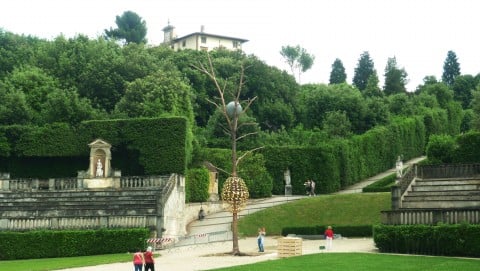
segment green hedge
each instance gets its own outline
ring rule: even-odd
[[[396,173],[393,173],[367,186],[362,189],[362,192],[366,193],[371,192],[390,192],[391,190],[391,186],[395,183],[396,177]]]
[[[203,167],[201,168],[187,169],[186,180],[186,202],[204,202],[208,200],[209,196],[209,172],[207,168]]]
[[[238,165],[238,170],[237,175],[243,178],[249,190],[250,198],[259,198],[272,196],[272,178],[265,166],[266,162],[265,156],[258,152],[254,152],[245,156]],[[199,165],[205,162],[209,162],[218,168],[219,177],[218,178],[219,182],[218,186],[220,195],[225,180],[229,177],[232,166],[231,149],[206,148],[198,151],[195,155],[194,159],[194,164]],[[243,152],[239,152],[238,156],[244,155]]]
[[[6,126],[0,127],[0,139],[2,134],[7,140],[8,148],[0,156],[4,163],[0,164],[0,172],[10,172],[12,177],[35,177],[33,176],[25,176],[35,172],[38,177],[72,177],[70,176],[51,176],[56,172],[68,172],[75,175],[78,170],[86,170],[88,166],[89,149],[88,144],[99,137],[112,144],[112,167],[122,170],[122,175],[155,175],[175,173],[185,174],[187,164],[191,159],[191,134],[187,130],[187,120],[182,117],[171,117],[169,118],[147,118],[116,120],[89,121],[83,122],[77,127],[72,127],[65,124],[54,124],[41,127],[29,126]],[[72,159],[77,160],[84,159],[84,164],[58,162],[45,164],[46,157],[52,160]],[[34,169],[40,163],[42,167]]]
[[[373,229],[375,246],[382,252],[433,255],[454,256],[480,257],[480,225],[458,224],[442,224],[437,226],[423,225],[375,225]]]
[[[332,225],[333,231],[334,229],[335,234],[339,234],[343,237],[371,237],[373,232],[372,225],[357,225],[353,226],[345,225],[337,225],[339,226]],[[323,235],[327,227],[323,225],[322,226],[306,227],[290,227],[282,228],[282,236],[287,236],[288,234],[305,235]]]
[[[139,228],[137,229],[117,229],[111,230],[107,229],[95,230],[73,231],[55,231],[49,230],[21,232],[0,232],[0,260],[32,259],[37,258],[44,258],[67,257],[133,252],[145,246],[145,241],[149,236],[149,229]]]
[[[304,182],[308,179],[316,180],[316,190],[318,194],[334,192],[393,167],[399,154],[407,159],[423,155],[425,147],[425,128],[422,118],[395,118],[387,127],[377,127],[361,135],[355,136],[349,139],[334,140],[328,141],[320,146],[304,147],[267,147],[261,150],[266,159],[266,166],[274,181],[273,186],[273,194],[284,194],[284,171],[289,168],[291,173],[291,181],[294,194],[304,194]]]

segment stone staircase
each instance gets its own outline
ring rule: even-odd
[[[119,191],[114,189],[108,190],[103,189],[98,191],[93,190],[65,191],[32,191],[4,192],[0,193],[0,218],[56,217],[101,216],[151,215],[157,213],[157,200],[160,193],[160,189],[150,188],[146,189],[139,188]]]
[[[412,184],[411,189],[407,191],[403,198],[401,206],[402,209],[447,209],[480,208],[480,179],[473,178],[469,179],[461,178],[438,178],[434,179],[418,179]]]

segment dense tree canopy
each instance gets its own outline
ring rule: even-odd
[[[56,122],[65,122],[75,126],[83,120],[117,118],[146,117],[170,115],[186,116],[193,124],[198,143],[204,146],[227,147],[229,142],[223,138],[222,122],[215,107],[207,101],[216,95],[215,84],[192,66],[207,61],[206,52],[188,50],[174,51],[166,46],[147,46],[142,43],[131,42],[121,46],[117,41],[101,38],[93,39],[80,35],[70,38],[59,36],[50,41],[0,31],[0,125],[20,124],[31,125],[44,125]],[[359,59],[352,85],[346,83],[345,69],[339,58],[333,63],[329,85],[321,84],[299,85],[290,73],[268,65],[254,55],[247,55],[243,52],[218,49],[209,53],[219,82],[234,90],[238,85],[239,67],[243,64],[245,79],[241,99],[258,97],[243,121],[255,123],[259,126],[250,126],[245,132],[259,133],[256,137],[242,143],[241,148],[263,144],[319,144],[330,138],[361,134],[374,127],[388,124],[393,118],[421,115],[431,133],[455,133],[461,121],[464,132],[471,127],[480,127],[478,94],[480,76],[456,74],[452,86],[439,81],[433,76],[427,76],[415,93],[405,92],[406,72],[398,68],[395,59],[390,59],[385,70],[385,89],[380,88],[378,75],[368,52],[364,52]],[[293,51],[292,65],[301,65],[301,46],[284,48]],[[464,113],[459,104],[465,109],[472,108]],[[443,122],[434,120],[440,118]]]

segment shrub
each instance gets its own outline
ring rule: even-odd
[[[480,257],[480,225],[460,224],[442,224],[437,226],[423,225],[375,225],[373,229],[374,242],[381,252],[435,255],[454,256]]]
[[[343,237],[368,237],[372,236],[372,225],[357,225],[353,226],[349,225],[337,225],[339,226],[332,225],[333,231],[334,229],[335,234],[339,234]],[[288,234],[305,235],[323,235],[327,227],[328,226],[320,225],[322,226],[306,227],[290,227],[282,228],[282,236],[287,236]]]
[[[369,192],[390,192],[391,190],[391,186],[395,183],[396,177],[396,173],[395,173],[384,177],[377,181],[367,186],[362,189],[362,192],[366,193]]]

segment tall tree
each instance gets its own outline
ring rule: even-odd
[[[452,51],[448,51],[447,56],[445,60],[443,68],[442,80],[448,87],[452,86],[457,76],[460,75],[460,65],[457,58],[456,54]]]
[[[367,82],[367,85],[363,92],[363,95],[366,97],[379,97],[383,96],[383,93],[380,87],[379,86],[379,79],[376,71],[370,75],[370,76]]]
[[[285,61],[289,66],[293,76],[298,73],[298,80],[300,83],[300,78],[302,73],[306,72],[308,70],[312,67],[314,62],[315,56],[310,54],[303,48],[298,45],[294,46],[286,45],[288,46],[282,46],[280,53],[285,60]]]
[[[240,100],[242,90],[244,86],[244,67],[242,63],[240,73],[238,76],[238,85],[230,89],[231,85],[225,83],[225,81],[217,77],[211,58],[209,56],[208,61],[208,65],[201,64],[194,67],[206,74],[213,82],[218,92],[218,96],[209,100],[221,113],[225,118],[227,125],[224,130],[230,134],[232,155],[231,157],[232,165],[231,176],[225,182],[222,189],[222,200],[228,204],[228,208],[232,214],[232,243],[233,245],[232,254],[236,256],[241,255],[239,247],[238,236],[238,213],[246,206],[249,196],[249,192],[243,179],[238,176],[237,168],[241,160],[255,149],[247,151],[239,157],[237,155],[237,145],[238,141],[252,134],[245,134],[241,135],[237,134],[241,126],[246,125],[252,125],[255,123],[239,123],[239,119],[250,107],[257,97],[245,100]],[[234,99],[227,104],[226,98]]]
[[[368,80],[371,74],[375,72],[374,63],[370,56],[368,51],[364,51],[361,55],[356,68],[355,67],[355,72],[353,80],[353,84],[360,90],[362,91],[366,88]]]
[[[469,107],[472,100],[473,96],[472,92],[475,90],[477,83],[475,79],[472,75],[460,75],[458,76],[457,76],[452,87],[452,88],[454,92],[454,99],[462,104],[462,108],[466,109]]]
[[[332,71],[331,69],[329,84],[336,84],[345,83],[346,81],[347,76],[345,72],[345,69],[341,60],[337,58],[336,58],[333,64],[332,65]]]
[[[133,43],[147,43],[146,37],[147,31],[146,23],[139,15],[132,11],[126,11],[120,16],[116,16],[116,21],[117,28],[115,29],[110,28],[109,30],[105,29],[105,37],[120,40],[124,40],[126,44]]]
[[[407,75],[406,71],[402,68],[402,69],[398,68],[396,58],[394,57],[392,58],[388,58],[384,76],[385,76],[384,93],[387,95],[406,92],[405,86],[407,82]]]

